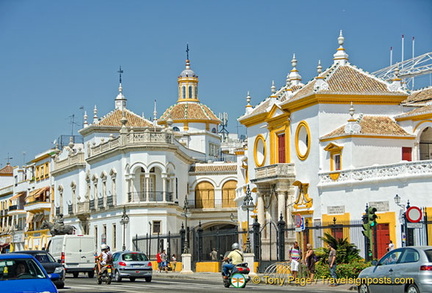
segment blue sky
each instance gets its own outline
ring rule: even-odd
[[[371,73],[389,65],[389,49],[393,46],[393,62],[401,61],[401,35],[405,35],[405,59],[412,57],[411,40],[415,36],[415,56],[432,51],[432,0],[365,0],[361,1],[341,0],[310,0],[306,1],[274,0],[270,1],[236,0],[203,1],[87,0],[63,1],[59,0],[0,0],[0,82],[1,104],[0,167],[5,165],[9,156],[12,165],[20,165],[33,159],[35,155],[53,147],[52,143],[58,136],[72,133],[71,115],[75,115],[75,122],[82,124],[83,107],[92,117],[92,108],[97,105],[100,117],[112,110],[118,89],[118,69],[121,64],[123,71],[123,86],[129,109],[150,119],[153,114],[153,100],[157,100],[158,117],[177,100],[177,77],[184,68],[186,43],[189,43],[191,66],[200,78],[199,99],[216,113],[227,112],[229,116],[229,132],[244,134],[245,130],[235,120],[244,113],[246,93],[250,91],[254,106],[269,95],[272,79],[278,88],[284,84],[287,74],[291,69],[291,60],[294,52],[298,60],[298,69],[305,83],[315,76],[317,63],[320,59],[324,69],[330,66],[337,47],[338,31],[343,30],[345,45],[351,63]],[[73,133],[80,127],[74,124]],[[425,85],[429,85],[429,79],[425,79]]]

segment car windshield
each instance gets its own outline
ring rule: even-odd
[[[37,279],[46,278],[46,276],[37,263],[32,259],[23,259],[17,258],[15,259],[0,259],[0,281],[12,280],[19,279]]]
[[[125,261],[148,261],[148,259],[146,255],[142,253],[126,253],[122,255],[122,259]]]
[[[428,249],[424,251],[426,252],[425,253],[427,257],[429,262],[432,262],[432,249]]]

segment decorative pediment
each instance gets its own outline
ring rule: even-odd
[[[338,145],[333,143],[329,143],[324,149],[325,151],[332,152],[341,152],[343,148],[342,146],[338,146]]]

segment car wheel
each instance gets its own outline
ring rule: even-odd
[[[369,293],[370,291],[369,292],[369,287],[365,284],[361,284],[358,288],[358,293]]]
[[[134,277],[130,277],[130,281],[133,282],[137,279]]]
[[[61,282],[56,282],[55,285],[57,288],[58,289],[63,289],[65,285],[63,281],[59,281]]]
[[[145,281],[147,282],[151,282],[152,281],[152,277],[145,277]]]
[[[115,273],[114,278],[116,282],[121,282],[122,280],[122,279],[118,270],[116,270]]]
[[[80,272],[73,272],[73,277],[76,278],[78,277],[79,273]]]
[[[88,276],[89,278],[93,278],[95,273],[93,272],[95,271],[90,271],[92,272],[88,272]]]
[[[406,292],[409,293],[420,293],[420,292],[416,285],[414,284],[410,284],[408,287]]]

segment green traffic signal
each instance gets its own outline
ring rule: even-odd
[[[375,207],[370,207],[369,206],[367,215],[368,219],[368,222],[371,228],[377,225],[376,219],[379,217],[375,214],[377,210]]]

